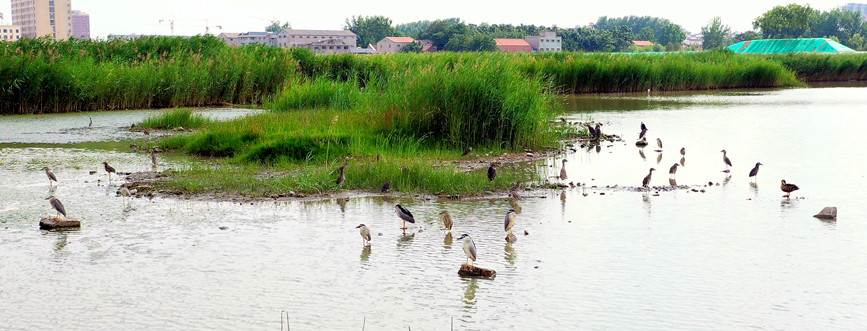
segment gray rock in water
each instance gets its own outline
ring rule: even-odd
[[[813,216],[820,219],[836,219],[837,213],[837,208],[835,207],[825,207],[817,214]]]

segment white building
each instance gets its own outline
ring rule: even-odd
[[[270,32],[255,32],[233,33],[224,32],[219,34],[217,38],[222,40],[229,45],[235,46],[239,46],[255,44],[262,44],[272,46],[276,46],[277,36]]]
[[[560,36],[556,36],[554,32],[547,31],[540,34],[540,36],[528,36],[523,39],[530,44],[534,52],[557,52],[562,51],[562,39]]]

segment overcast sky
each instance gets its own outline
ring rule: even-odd
[[[90,13],[92,37],[104,37],[109,34],[170,34],[169,24],[159,20],[175,20],[175,35],[203,34],[208,24],[211,33],[228,32],[262,31],[274,19],[290,23],[294,29],[341,29],[346,19],[354,15],[368,16],[379,15],[390,17],[394,24],[457,17],[468,23],[555,25],[561,27],[583,26],[596,21],[600,16],[619,17],[631,15],[642,16],[646,15],[666,18],[692,32],[697,32],[715,16],[720,16],[725,24],[731,26],[733,31],[744,31],[752,28],[751,23],[756,17],[776,6],[792,3],[807,4],[816,9],[827,10],[844,5],[846,1],[821,0],[809,2],[797,2],[780,0],[682,1],[656,1],[636,0],[602,1],[551,0],[536,2],[516,2],[481,0],[444,0],[427,2],[431,7],[425,7],[422,2],[386,0],[281,1],[271,0],[147,0],[134,4],[121,0],[72,0],[72,8]],[[11,0],[0,0],[0,12],[4,13],[4,23],[11,24]]]

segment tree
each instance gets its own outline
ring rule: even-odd
[[[838,8],[830,11],[817,13],[810,21],[808,31],[805,36],[817,38],[828,37],[835,37],[846,44],[852,36],[860,32],[864,25],[860,12],[851,11]]]
[[[779,5],[769,11],[764,13],[753,22],[754,29],[760,30],[761,34],[767,38],[798,38],[804,36],[808,30],[812,17],[817,15],[817,11],[813,10],[809,5],[805,6],[794,4],[790,4],[784,7]]]
[[[658,37],[662,34],[662,30],[667,26],[673,24],[670,20],[663,18],[648,16],[628,16],[620,18],[610,18],[603,16],[598,19],[595,25],[595,29],[609,30],[616,26],[626,26],[630,28],[633,34],[641,35],[641,32],[646,28],[650,28],[653,32],[654,39],[647,39],[641,38],[641,40],[646,40],[654,42],[659,42]]]
[[[655,33],[653,29],[649,27],[643,27],[637,37],[639,41],[640,40],[655,42]]]
[[[657,38],[659,44],[665,45],[667,51],[675,51],[680,50],[681,46],[683,42],[686,38],[686,34],[680,26],[675,24],[669,24],[664,27],[661,34]]]
[[[381,16],[374,16],[368,17],[354,16],[350,19],[346,19],[344,28],[351,31],[357,35],[358,37],[357,41],[360,46],[365,47],[370,44],[374,44],[385,37],[394,36],[402,36],[402,34],[393,27],[391,19]]]
[[[732,39],[732,43],[737,43],[743,41],[757,40],[762,39],[761,35],[760,35],[754,31],[745,31],[747,32],[740,33],[735,35]]]
[[[728,42],[728,40],[731,30],[729,26],[722,24],[720,17],[714,17],[709,25],[701,27],[701,31],[703,38],[703,49],[711,49],[725,47]]]
[[[402,48],[401,48],[400,52],[405,53],[422,53],[424,48],[422,43],[418,41],[414,41],[414,42],[408,44]]]
[[[477,34],[457,34],[453,35],[445,46],[444,50],[458,52],[475,52],[494,51],[498,50],[496,43],[491,36],[475,33]]]
[[[280,21],[272,21],[272,23],[265,28],[266,33],[267,32],[271,32],[275,34],[276,34],[286,29],[291,29],[291,25],[287,22],[282,25],[280,25]]]
[[[446,49],[446,45],[452,37],[453,35],[466,34],[469,30],[466,24],[458,21],[456,24],[453,20],[436,20],[430,24],[426,30],[420,34],[418,39],[427,40],[431,40],[438,49]]]
[[[618,26],[611,29],[612,38],[614,51],[619,52],[624,51],[631,46],[635,36],[628,27],[624,26]]]
[[[613,50],[613,41],[611,31],[582,27],[582,28],[559,30],[555,32],[562,37],[562,46],[564,51],[574,51],[597,52],[609,51]]]

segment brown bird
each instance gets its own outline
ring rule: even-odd
[[[567,172],[566,174],[565,164],[567,161],[568,160],[564,159],[562,161],[562,166],[560,172],[559,178],[562,180],[568,179],[567,178]]]
[[[685,157],[685,147],[682,147],[680,150],[680,155],[681,153],[682,157]]]
[[[674,176],[675,175],[679,165],[678,163],[674,163],[672,167],[671,165],[669,172],[670,176]]]
[[[661,149],[663,148],[663,146],[662,142],[660,138],[657,138],[657,141],[656,139],[658,147]]]
[[[106,162],[103,162],[104,167],[105,171],[109,174],[109,181],[111,178],[111,174],[116,172],[117,171]]]
[[[393,181],[389,180],[382,186],[381,191],[382,193],[386,193],[390,191],[392,186],[392,182]]]
[[[336,179],[336,184],[339,188],[345,181],[345,169],[347,166],[347,164],[343,164],[339,169],[339,175],[337,181]]]
[[[46,174],[49,179],[49,185],[52,186],[52,181],[57,182],[57,179],[55,175],[50,171],[48,167],[43,167],[42,170],[44,170]]]
[[[520,187],[521,183],[519,180],[509,191],[512,198],[516,200],[521,200],[522,198],[519,192]]]
[[[589,135],[595,138],[596,136],[596,130],[591,126],[588,124],[584,124],[587,126]]]
[[[726,154],[728,153],[724,149],[720,151],[723,153],[723,160],[726,166],[726,170],[728,170],[728,168],[732,166],[732,164],[730,160],[727,156]]]
[[[759,166],[764,164],[758,162],[753,169],[749,172],[749,176],[751,179],[755,179],[759,170]]]
[[[787,183],[785,179],[781,180],[781,189],[782,191],[787,193],[784,197],[790,198],[790,193],[794,191],[799,190],[799,187],[796,185]]]
[[[443,216],[443,222],[445,229],[450,231],[452,228],[453,224],[453,220],[451,214],[447,211],[443,211],[439,213]]]
[[[596,123],[595,132],[594,136],[595,140],[600,140],[600,139],[603,135],[601,128],[602,124],[600,123]]]
[[[366,245],[371,240],[371,236],[369,228],[364,224],[360,224],[355,228],[359,228],[359,232],[363,239],[363,245]]]
[[[462,154],[461,157],[464,157],[468,155],[472,152],[472,147],[468,147]]]
[[[638,147],[643,147],[648,145],[648,143],[646,139],[646,137],[642,137],[642,138],[638,140],[635,144]]]
[[[647,128],[643,122],[641,122],[641,129],[638,140],[639,139],[645,138],[644,137],[648,129]]]
[[[158,164],[154,149],[150,149],[151,159],[152,163],[152,167],[157,167],[157,163]]]
[[[497,175],[496,164],[497,163],[491,163],[488,169],[488,173],[487,174],[489,181],[493,181]]]
[[[650,168],[649,171],[648,175],[644,178],[642,183],[643,187],[649,190],[649,186],[651,179],[653,170],[654,172],[655,170],[654,168]]]

